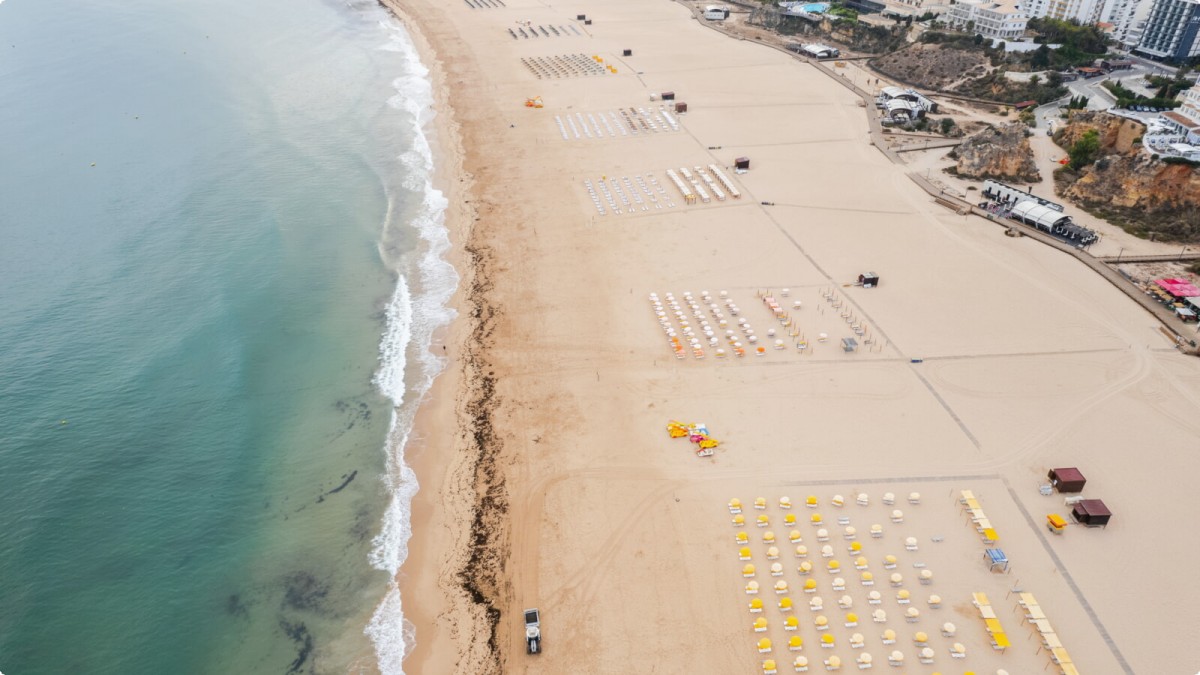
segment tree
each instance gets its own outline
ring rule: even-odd
[[[1070,158],[1069,167],[1074,170],[1079,170],[1095,161],[1099,154],[1100,146],[1098,132],[1094,130],[1089,130],[1067,151]]]
[[[1047,45],[1043,44],[1032,53],[1030,65],[1034,69],[1042,70],[1050,66],[1050,49]]]
[[[1040,76],[1035,74],[1031,76],[1029,81],[1031,86],[1036,87],[1041,81]]]

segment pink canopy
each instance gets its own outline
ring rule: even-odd
[[[1154,282],[1175,297],[1194,297],[1200,295],[1200,290],[1185,279],[1173,278],[1161,279]]]

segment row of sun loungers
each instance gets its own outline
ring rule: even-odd
[[[525,57],[520,60],[527,68],[540,79],[545,78],[559,78],[600,75],[610,72],[606,66],[585,54],[568,54],[559,56],[541,57]]]
[[[599,139],[648,133],[679,131],[679,123],[664,109],[656,110],[639,107],[599,113],[577,113],[564,116],[556,115],[555,120],[563,140]]]
[[[990,637],[993,648],[999,651],[1003,651],[1009,647],[1011,643],[997,617],[986,595],[981,593],[973,593],[973,604],[979,611],[985,623],[985,627]]]
[[[1033,594],[1023,592],[1018,594],[1018,603],[1023,611],[1023,623],[1027,622],[1036,628],[1042,641],[1042,648],[1046,649],[1050,655],[1052,662],[1059,667],[1063,675],[1078,675],[1078,671],[1067,651],[1064,647]]]
[[[964,508],[976,530],[981,536],[982,541],[986,544],[992,544],[999,540],[998,534],[987,517],[982,507],[971,490],[961,490],[959,502]]]
[[[507,5],[501,0],[463,0],[471,9],[484,9],[506,7]]]
[[[514,39],[526,39],[544,37],[570,37],[573,30],[575,35],[581,35],[577,28],[573,26],[568,27],[563,25],[533,25],[528,22],[518,22],[518,26],[516,29],[510,28],[507,30]]]

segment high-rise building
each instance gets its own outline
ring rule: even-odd
[[[1115,40],[1126,49],[1134,48],[1139,41],[1152,4],[1152,0],[1105,0],[1101,9],[1099,21],[1112,25],[1110,33]]]
[[[1200,30],[1200,0],[1154,0],[1139,42],[1135,51],[1151,57],[1178,62],[1200,55],[1200,45],[1197,40]]]

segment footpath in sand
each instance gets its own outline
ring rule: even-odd
[[[1027,238],[1007,238],[996,224],[944,210],[868,142],[866,110],[844,87],[786,54],[712,32],[673,2],[537,3],[528,0],[434,3],[403,3],[436,53],[461,135],[476,221],[455,232],[480,267],[466,271],[463,320],[449,349],[460,357],[456,392],[434,391],[439,405],[424,415],[412,557],[402,572],[406,613],[416,625],[417,648],[405,664],[406,672],[762,672],[766,658],[788,673],[801,655],[819,672],[834,655],[851,671],[864,652],[884,671],[894,650],[904,659],[903,672],[1053,672],[1052,657],[1019,592],[1031,593],[1079,673],[1192,673],[1198,665],[1187,652],[1200,593],[1190,565],[1200,554],[1182,507],[1200,463],[1192,451],[1200,425],[1200,362],[1173,351],[1151,316],[1072,258]],[[1084,495],[1103,499],[1116,514],[1106,530],[1070,526],[1061,537],[1046,532],[1045,515],[1069,513],[1061,495],[1039,495],[1048,468],[1078,465],[1089,479]],[[688,205],[666,172],[716,165],[740,194]],[[971,490],[1011,562],[1008,573],[988,570],[982,536],[960,498]],[[704,423],[723,444],[707,459],[665,433],[669,419]],[[545,653],[525,655],[521,609],[541,608]],[[650,95],[668,91],[689,106],[673,128]],[[985,619],[991,611],[1011,646],[993,650]],[[704,349],[696,359],[668,292]],[[768,288],[791,322],[785,326],[759,298]],[[678,360],[651,297],[685,348]],[[735,528],[726,503],[740,498],[748,524]],[[489,420],[495,438],[472,446],[479,419]],[[799,628],[788,632],[780,598],[790,597]],[[576,76],[593,55],[616,69]],[[882,276],[878,289],[850,285],[868,270]],[[754,564],[759,595],[746,595],[745,563]],[[559,28],[536,39],[509,32],[539,26]],[[777,537],[778,560],[768,558],[767,529]],[[750,157],[751,171],[735,175],[733,159]],[[750,561],[741,560],[738,530],[746,531]],[[973,592],[987,595],[991,610],[975,606]],[[856,338],[858,351],[843,352],[842,338]],[[643,128],[638,107],[659,130]],[[524,107],[536,95],[546,107]]]

